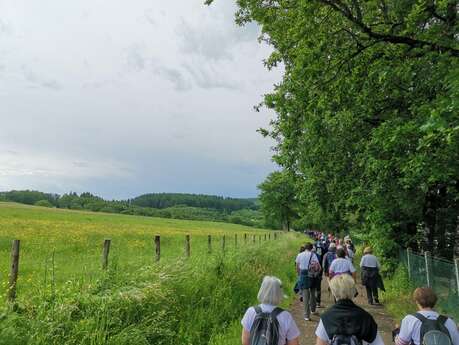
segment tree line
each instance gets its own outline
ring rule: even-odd
[[[268,69],[283,66],[283,79],[263,100],[260,105],[274,110],[277,114],[269,128],[259,130],[262,135],[273,138],[276,142],[273,158],[281,169],[273,174],[261,185],[263,205],[271,215],[284,224],[293,224],[294,228],[311,227],[328,231],[351,230],[361,238],[372,243],[380,253],[392,258],[400,246],[407,246],[450,258],[459,255],[459,80],[458,1],[371,0],[367,1],[339,0],[284,1],[244,0],[237,2],[236,22],[242,25],[254,21],[261,26],[260,40],[270,45],[274,52],[264,61]]]
[[[78,210],[87,210],[95,212],[117,213],[121,214],[193,220],[219,221],[257,227],[268,227],[273,228],[272,224],[267,224],[259,209],[257,199],[228,198],[217,196],[192,194],[164,193],[146,194],[132,199],[122,200],[107,200],[87,192],[79,194],[72,192],[61,195],[36,191],[24,190],[26,191],[16,191],[0,192],[0,201],[8,201],[31,205]]]

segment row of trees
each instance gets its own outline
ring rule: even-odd
[[[9,192],[0,192],[0,201],[9,201],[38,206],[51,207],[79,210],[87,210],[95,212],[102,212],[168,218],[195,220],[218,221],[258,227],[266,227],[263,215],[259,212],[256,199],[238,199],[204,195],[182,194],[147,194],[134,199],[124,200],[107,200],[89,193],[78,194],[73,192],[61,195],[32,191],[11,191]]]
[[[269,203],[263,202],[263,207],[282,222],[290,222],[296,217],[298,226],[309,226],[332,231],[350,229],[372,242],[381,253],[392,257],[399,244],[427,250],[446,257],[459,256],[459,63],[458,0],[238,0],[236,19],[240,25],[255,20],[262,28],[261,40],[273,47],[273,53],[264,61],[268,69],[283,65],[283,79],[260,105],[275,110],[277,115],[269,128],[260,130],[263,135],[272,137],[276,141],[274,160],[283,169],[269,177],[260,187],[263,193],[283,180],[284,200],[289,200],[290,204],[277,204],[277,208],[269,209]]]

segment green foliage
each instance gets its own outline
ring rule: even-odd
[[[394,274],[389,279],[385,279],[385,284],[386,292],[382,294],[382,301],[390,314],[399,322],[408,314],[413,314],[416,310],[416,306],[412,298],[413,287],[410,283],[407,271],[405,267],[401,265],[399,265]]]
[[[47,200],[40,200],[36,202],[35,201],[34,206],[49,207],[53,207],[53,205]]]
[[[0,201],[10,201],[32,205],[79,210],[87,210],[95,212],[116,213],[132,215],[193,220],[199,220],[225,222],[257,227],[265,227],[265,223],[259,210],[258,199],[239,199],[205,195],[164,193],[156,194],[146,194],[130,200],[105,200],[88,192],[79,194],[72,192],[60,196],[56,194],[50,194],[34,191],[11,191],[0,193]]]
[[[142,207],[147,207],[161,209],[180,205],[201,208],[212,209],[229,212],[242,209],[255,209],[256,207],[253,201],[249,199],[243,199],[227,198],[216,196],[191,194],[169,193],[153,193],[151,194],[145,194],[130,200],[130,204]]]
[[[237,0],[236,20],[240,25],[255,20],[262,28],[261,40],[271,45],[273,52],[265,61],[267,67],[285,66],[283,79],[263,101],[263,105],[277,112],[270,128],[259,131],[275,140],[274,161],[293,177],[302,224],[310,223],[326,231],[352,230],[373,239],[379,253],[393,258],[396,245],[420,246],[448,257],[459,254],[459,223],[459,63],[457,1],[413,1],[409,0],[367,1],[310,0],[290,1]]]
[[[266,223],[275,228],[283,228],[289,230],[295,218],[297,218],[296,201],[294,183],[294,179],[292,175],[285,171],[280,172],[274,172],[269,175],[265,181],[258,186],[261,192],[259,198],[261,205],[261,210],[266,219]]]
[[[172,264],[146,267],[134,272],[113,268],[103,277],[99,279],[89,291],[82,290],[78,282],[70,281],[52,295],[46,294],[25,302],[17,311],[5,310],[0,319],[0,344],[49,345],[68,345],[72,344],[89,345],[108,344],[112,345],[149,344],[153,345],[182,344],[186,345],[211,343],[217,345],[238,343],[241,329],[237,324],[246,308],[255,303],[257,293],[262,277],[267,274],[279,276],[284,282],[286,293],[291,293],[291,287],[295,279],[295,274],[291,264],[295,256],[298,239],[294,236],[285,236],[262,247],[251,246],[225,255],[193,257],[189,260],[179,260]]]

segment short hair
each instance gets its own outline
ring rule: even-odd
[[[275,306],[279,305],[282,301],[284,296],[282,289],[282,284],[281,280],[276,277],[272,276],[265,276],[263,280],[257,297],[260,303],[265,304],[273,305]]]
[[[364,250],[364,254],[371,254],[372,252],[372,248],[370,247],[366,247]]]
[[[311,251],[313,248],[313,244],[312,243],[308,243],[305,245],[305,249],[309,251]]]
[[[333,277],[330,281],[329,285],[332,293],[336,300],[353,299],[356,293],[356,288],[354,279],[348,274],[341,274]]]
[[[341,258],[345,258],[346,257],[346,253],[343,247],[339,247],[336,252],[337,256],[337,257]]]
[[[432,308],[436,305],[437,301],[437,296],[433,289],[428,287],[420,287],[422,288],[417,288],[413,293],[413,297],[414,301],[422,307],[425,308]]]
[[[305,248],[305,247],[303,244],[300,248],[299,252],[302,253],[300,252],[304,252]]]

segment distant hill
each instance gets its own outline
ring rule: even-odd
[[[256,199],[245,199],[227,198],[219,196],[196,194],[166,193],[152,193],[142,195],[131,200],[132,204],[143,207],[149,207],[161,209],[181,205],[193,207],[213,209],[221,211],[227,211],[229,212],[244,209],[257,209],[255,202]]]
[[[258,198],[231,198],[219,196],[198,194],[170,193],[155,193],[145,194],[132,199],[124,200],[107,200],[87,192],[79,194],[72,192],[61,195],[28,190],[22,191],[14,191],[0,192],[0,201],[7,201],[46,207],[52,207],[66,209],[87,210],[98,212],[115,213],[156,217],[179,219],[214,221],[233,223],[257,227],[265,227],[266,225],[259,209]]]

